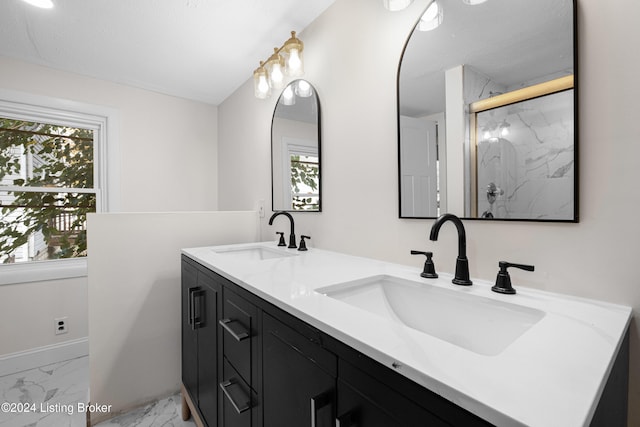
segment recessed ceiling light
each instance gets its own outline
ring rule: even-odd
[[[36,7],[47,9],[53,8],[54,6],[53,1],[51,0],[22,0],[25,2]]]

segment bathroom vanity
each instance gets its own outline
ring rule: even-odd
[[[333,426],[387,427],[394,426],[550,426],[626,426],[628,362],[628,330],[631,308],[519,287],[516,296],[491,293],[493,283],[476,280],[470,288],[451,285],[451,276],[441,273],[438,279],[421,279],[420,269],[316,249],[305,252],[279,248],[270,242],[182,250],[182,340],[183,418],[192,414],[199,425],[268,427]]]

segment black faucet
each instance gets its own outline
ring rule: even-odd
[[[289,243],[288,248],[297,248],[294,228],[295,228],[294,224],[294,220],[292,216],[287,212],[283,211],[277,211],[279,212],[275,212],[270,218],[269,221],[269,225],[272,225],[273,221],[277,216],[281,215],[285,215],[289,219],[290,223],[290,230]]]
[[[466,235],[463,223],[457,216],[449,213],[445,213],[436,220],[431,229],[430,236],[430,241],[436,241],[441,227],[445,222],[450,221],[455,224],[458,234],[458,256],[456,262],[456,266],[454,279],[452,281],[453,284],[468,286],[473,284],[469,277],[468,260],[466,256]]]

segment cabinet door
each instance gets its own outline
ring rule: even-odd
[[[335,427],[400,427],[400,425],[394,418],[375,403],[345,382],[338,379],[337,419]],[[418,421],[415,426],[421,425]]]
[[[335,356],[297,332],[265,313],[263,320],[263,384],[262,401],[264,406],[263,419],[264,427],[333,427],[335,412],[335,383],[336,361]]]
[[[205,422],[210,426],[216,426],[218,415],[218,378],[219,360],[218,349],[219,343],[218,322],[221,309],[221,286],[216,282],[214,274],[204,270],[198,270],[198,284],[201,290],[195,292],[194,297],[195,307],[194,314],[198,335],[198,405]]]
[[[192,401],[197,404],[198,371],[197,330],[193,323],[193,293],[199,289],[197,283],[197,268],[189,262],[182,260],[181,288],[182,348],[182,381],[185,387],[191,396]]]
[[[337,414],[337,427],[413,427],[418,426],[441,427],[455,425],[469,425],[467,424],[451,424],[444,421],[413,401],[410,397],[402,394],[375,378],[346,362],[340,359],[339,368]]]

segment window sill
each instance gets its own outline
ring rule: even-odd
[[[7,285],[34,282],[46,281],[82,277],[87,277],[87,258],[78,258],[76,259],[70,259],[32,262],[20,264],[4,264],[0,265],[0,285]]]

